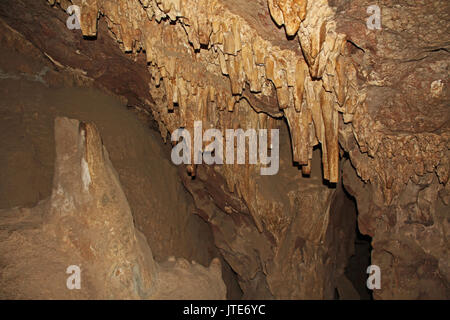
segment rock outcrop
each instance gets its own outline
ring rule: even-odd
[[[2,241],[1,252],[3,267],[1,281],[1,296],[9,298],[54,299],[68,298],[99,299],[158,299],[162,298],[225,299],[226,291],[222,278],[220,260],[214,259],[209,268],[181,259],[170,258],[166,264],[156,264],[145,236],[135,228],[131,211],[116,172],[111,164],[107,150],[103,145],[95,125],[66,118],[57,118],[55,122],[56,159],[52,196],[30,209],[14,209],[0,212],[2,218],[1,237]],[[66,278],[70,277],[65,273],[69,266],[78,266],[81,270],[81,287],[77,290],[68,290]],[[15,280],[19,275],[20,281]]]
[[[448,33],[450,4],[446,1],[417,1],[397,6],[388,1],[381,1],[379,5],[382,11],[382,31],[368,32],[364,25],[367,15],[357,7],[369,8],[370,1],[356,1],[350,7],[346,7],[343,1],[331,1],[337,8],[336,18],[338,30],[346,34],[355,48],[349,53],[352,63],[357,67],[356,88],[365,99],[354,115],[350,127],[342,131],[341,147],[348,152],[351,163],[344,166],[343,184],[355,196],[358,203],[359,225],[361,232],[372,236],[372,263],[385,270],[382,288],[374,291],[374,298],[428,299],[449,298],[449,244],[448,240],[449,220],[449,186],[448,182],[449,162],[449,101],[450,95],[448,79],[450,58]]]

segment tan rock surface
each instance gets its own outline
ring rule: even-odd
[[[332,298],[337,286],[345,287],[349,284],[342,276],[348,256],[352,254],[354,221],[342,200],[345,196],[340,183],[357,201],[359,231],[372,237],[372,263],[381,266],[383,288],[374,292],[375,299],[407,298],[416,299],[449,299],[449,245],[448,241],[449,171],[449,91],[448,87],[449,41],[449,2],[445,0],[413,1],[397,4],[387,0],[378,2],[382,15],[382,30],[369,30],[366,25],[368,0],[270,0],[246,1],[196,0],[52,1],[54,15],[66,19],[62,11],[71,3],[81,6],[81,32],[74,31],[71,35],[96,37],[99,42],[108,34],[127,57],[135,77],[130,75],[122,83],[132,83],[115,94],[127,97],[129,104],[148,110],[152,115],[164,140],[177,128],[185,126],[192,134],[194,121],[203,120],[203,128],[280,128],[284,131],[282,161],[279,175],[270,178],[258,176],[260,165],[200,166],[190,165],[180,169],[180,175],[194,199],[196,213],[210,224],[216,246],[236,273],[245,298]],[[108,70],[96,67],[94,58],[81,61],[73,55],[73,44],[55,45],[47,43],[22,26],[27,18],[12,18],[3,5],[1,15],[7,17],[7,25],[23,32],[35,44],[37,51],[54,51],[52,64],[72,74],[84,65],[87,71],[81,71],[80,82],[97,83],[108,88],[122,87],[98,75]],[[55,21],[42,27],[39,34],[55,34],[65,24]],[[281,119],[285,119],[289,129],[288,134]],[[52,47],[72,48],[66,52]]]
[[[135,229],[132,214],[117,174],[109,160],[109,156],[94,125],[66,118],[56,118],[55,123],[56,159],[52,196],[31,209],[16,209],[0,211],[2,218],[1,237],[2,241],[1,252],[2,259],[1,296],[5,298],[58,299],[156,299],[160,298],[225,299],[226,289],[222,279],[220,262],[216,259],[209,268],[182,260],[175,265],[159,265],[154,261],[151,250],[143,234]],[[82,284],[80,290],[69,290],[66,286],[66,268],[74,264],[81,268]],[[14,281],[19,275],[21,281]],[[183,273],[181,280],[177,275]]]

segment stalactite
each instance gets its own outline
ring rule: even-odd
[[[98,12],[106,16],[108,24],[125,52],[144,49],[155,81],[154,85],[163,87],[165,94],[165,105],[169,112],[159,110],[158,117],[169,132],[180,126],[193,131],[193,121],[198,120],[210,123],[214,113],[229,112],[235,114],[235,105],[244,94],[272,95],[274,89],[280,110],[284,110],[291,132],[294,160],[305,167],[307,173],[312,153],[311,132],[315,130],[315,138],[322,146],[324,178],[333,182],[338,182],[338,161],[339,157],[337,141],[338,123],[338,111],[343,112],[346,120],[351,121],[357,102],[355,90],[348,87],[345,75],[350,69],[342,55],[344,37],[336,33],[334,24],[330,17],[333,13],[325,0],[316,1],[296,0],[268,0],[269,11],[277,24],[284,25],[288,36],[297,35],[306,60],[295,52],[277,47],[265,40],[247,25],[246,21],[231,12],[218,1],[206,2],[202,0],[191,1],[179,0],[127,1],[119,3],[98,0],[94,1],[83,1],[81,23],[82,33],[87,36],[95,35]],[[218,107],[211,109],[209,100]],[[216,124],[220,126],[226,125],[219,120]],[[189,170],[193,175],[195,171],[192,165]],[[270,81],[273,89],[266,85]]]

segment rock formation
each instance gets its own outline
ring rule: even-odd
[[[56,299],[66,298],[101,299],[160,299],[164,298],[225,299],[226,291],[222,278],[220,260],[214,259],[209,268],[181,259],[170,258],[168,262],[160,265],[155,262],[150,248],[144,235],[135,228],[131,211],[116,172],[103,145],[95,125],[66,118],[57,118],[55,124],[56,160],[52,196],[30,209],[15,209],[0,212],[2,218],[2,263],[8,267],[2,274],[0,295],[7,298]],[[80,267],[82,283],[81,290],[68,290],[64,280],[67,268],[73,265]],[[10,280],[20,276],[20,282]],[[52,279],[53,281],[42,281],[37,279]]]
[[[123,53],[123,67],[116,70],[127,75],[125,88],[110,82],[94,61],[101,63],[102,53],[97,57],[85,51],[86,60],[73,53],[73,44],[51,45],[21,26],[29,17],[14,18],[3,9],[4,23],[26,37],[62,72],[79,75],[80,82],[99,85],[126,99],[128,105],[138,107],[151,114],[164,141],[170,141],[170,132],[184,127],[193,135],[195,121],[202,120],[203,129],[280,129],[280,170],[277,176],[259,176],[261,164],[207,166],[192,164],[180,168],[179,176],[194,199],[196,214],[210,225],[219,252],[237,276],[244,298],[331,299],[348,284],[344,271],[354,246],[355,215],[342,200],[347,192],[356,199],[358,230],[372,238],[371,262],[382,270],[382,287],[374,292],[375,299],[408,298],[449,298],[448,208],[449,204],[449,91],[448,86],[449,44],[448,33],[450,4],[446,0],[418,1],[397,5],[387,1],[378,1],[382,14],[381,30],[370,30],[366,24],[370,0],[310,0],[127,0],[118,2],[102,0],[48,0],[50,6],[28,5],[60,18],[39,30],[56,36],[58,28],[65,28],[66,10],[70,5],[79,5],[81,34],[74,30],[70,33],[96,41],[113,40]],[[26,5],[14,4],[17,8],[25,10]],[[132,74],[125,72],[128,67],[134,70]]]

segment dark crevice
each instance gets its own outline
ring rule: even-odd
[[[356,200],[344,188],[344,192],[347,198],[351,200],[357,213],[356,218],[355,231],[354,254],[349,258],[347,266],[345,270],[345,275],[358,293],[361,300],[373,300],[372,290],[368,289],[366,283],[368,276],[367,269],[371,264],[371,254],[372,248],[371,244],[372,240],[370,236],[361,234],[358,225],[358,214]]]
[[[348,44],[349,43],[359,50],[360,50],[365,53],[367,52],[363,49],[363,48],[359,46],[354,42],[350,40],[347,40]]]

